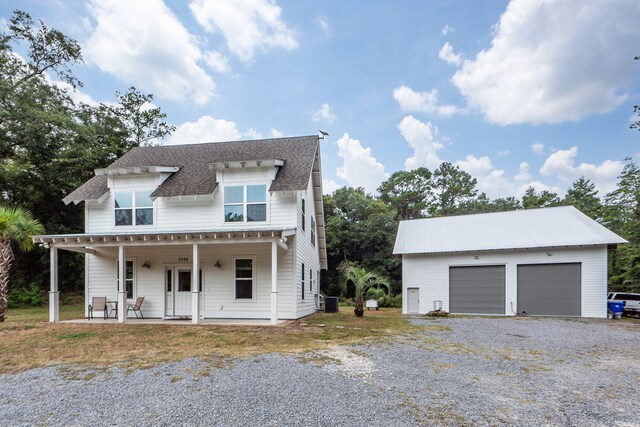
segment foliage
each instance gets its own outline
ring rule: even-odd
[[[557,194],[546,190],[544,190],[539,193],[537,193],[533,187],[528,187],[522,199],[522,205],[524,209],[531,209],[538,208],[551,207],[560,205],[560,200]]]
[[[569,188],[563,202],[564,205],[571,205],[578,209],[586,215],[595,220],[602,220],[602,205],[599,198],[597,196],[598,191],[595,188],[595,184],[585,177],[581,177],[573,183],[571,188]]]
[[[9,287],[9,277],[11,266],[14,260],[14,254],[13,247],[17,247],[20,251],[30,251],[34,246],[31,236],[37,234],[41,234],[45,231],[40,223],[32,217],[30,213],[21,208],[5,206],[0,205],[0,322],[4,321],[7,304]]]
[[[392,174],[390,178],[382,183],[378,189],[380,200],[396,209],[396,220],[420,218],[424,216],[423,212],[427,209],[430,193],[432,188],[431,173],[427,168],[422,167],[411,171],[399,171]]]
[[[14,289],[9,292],[7,308],[38,307],[43,305],[44,301],[44,291],[35,283],[30,286],[31,287]]]
[[[153,94],[143,94],[137,91],[135,87],[131,87],[123,94],[116,92],[119,102],[118,115],[128,130],[131,141],[134,146],[139,146],[161,138],[172,133],[175,129],[175,126],[169,125],[165,122],[166,114],[162,113],[160,109],[152,104],[153,98]]]
[[[433,173],[433,200],[429,208],[429,212],[431,216],[446,216],[455,214],[458,207],[462,204],[474,199],[477,195],[478,191],[476,188],[477,184],[477,180],[471,177],[467,172],[463,171],[457,166],[453,166],[451,163],[445,162],[440,165]]]
[[[390,292],[390,284],[387,278],[372,272],[370,272],[363,268],[352,263],[346,262],[342,265],[341,270],[344,275],[345,286],[351,285],[354,287],[355,301],[355,307],[354,312],[357,317],[363,317],[364,313],[364,296],[367,290],[372,287],[382,287],[387,288]]]

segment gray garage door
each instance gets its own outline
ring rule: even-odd
[[[526,265],[517,265],[517,298],[518,312],[523,310],[532,315],[581,316],[581,263],[563,263],[562,264]]]
[[[505,314],[505,266],[499,266],[449,267],[449,301],[451,313],[494,314]]]

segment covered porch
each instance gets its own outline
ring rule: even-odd
[[[256,229],[251,231],[227,230],[212,230],[189,232],[161,232],[33,236],[34,242],[48,248],[50,252],[50,297],[49,322],[59,322],[59,301],[58,250],[65,250],[85,253],[85,309],[94,297],[107,297],[117,308],[117,318],[104,321],[123,323],[135,320],[127,316],[127,306],[134,303],[137,297],[145,297],[142,309],[146,320],[198,324],[208,319],[247,319],[259,324],[265,320],[274,325],[284,318],[292,318],[294,307],[293,286],[287,286],[292,279],[293,257],[287,242],[295,233],[293,229]],[[98,312],[92,322],[102,319],[102,312]]]

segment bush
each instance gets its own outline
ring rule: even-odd
[[[44,292],[36,285],[31,283],[31,286],[27,288],[19,288],[11,290],[8,297],[8,308],[35,307],[42,306],[44,302]]]
[[[392,296],[388,295],[384,295],[383,297],[378,299],[379,308],[380,307],[401,308],[402,306],[402,295],[403,294],[399,293],[397,294]]]

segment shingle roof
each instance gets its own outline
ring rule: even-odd
[[[209,169],[209,164],[219,162],[233,162],[272,159],[279,159],[284,161],[271,185],[269,191],[282,191],[303,190],[307,188],[318,144],[318,136],[309,136],[243,141],[179,145],[169,145],[149,147],[139,147],[132,150],[106,168],[111,169],[145,166],[178,166],[180,170],[174,173],[160,185],[152,195],[154,197],[167,197],[211,194],[217,186],[215,170]],[[78,202],[90,199],[97,199],[107,191],[107,176],[95,176],[64,198],[65,203]]]
[[[599,245],[626,243],[624,239],[590,218],[572,206],[557,207],[482,214],[454,216],[401,221],[399,227],[393,254],[442,253],[493,250],[542,248]]]

